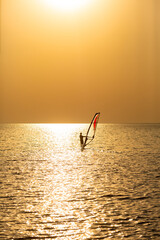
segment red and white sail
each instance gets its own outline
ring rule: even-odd
[[[99,112],[95,114],[91,122],[87,131],[83,146],[83,148],[87,145],[94,139],[95,135],[98,122],[100,116],[100,112]]]

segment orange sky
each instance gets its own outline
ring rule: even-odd
[[[101,122],[111,123],[160,122],[160,0],[94,0],[80,8],[70,11],[61,10],[52,5],[48,6],[44,0],[1,0],[1,41],[0,64],[1,75],[0,92],[0,122],[79,122],[89,122],[93,114],[97,111],[101,112]]]

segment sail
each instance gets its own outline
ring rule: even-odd
[[[95,135],[98,122],[100,114],[100,112],[99,112],[95,114],[89,126],[86,136],[84,143],[84,147],[87,145],[94,139]],[[88,141],[90,142],[87,142]]]
[[[94,119],[93,125],[94,129],[94,136],[95,134],[95,133],[98,122],[100,114],[101,113],[97,113]]]

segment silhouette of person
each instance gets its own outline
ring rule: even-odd
[[[83,137],[84,137],[81,132],[80,134],[79,138],[80,136],[80,142],[82,146],[83,144]]]

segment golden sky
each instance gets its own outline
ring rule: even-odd
[[[160,122],[160,0],[65,0],[61,0],[61,5],[55,0],[1,0],[1,36],[0,59],[1,80],[0,85],[0,122],[7,122],[79,122],[89,122],[95,112],[101,111],[101,122],[111,123]]]

